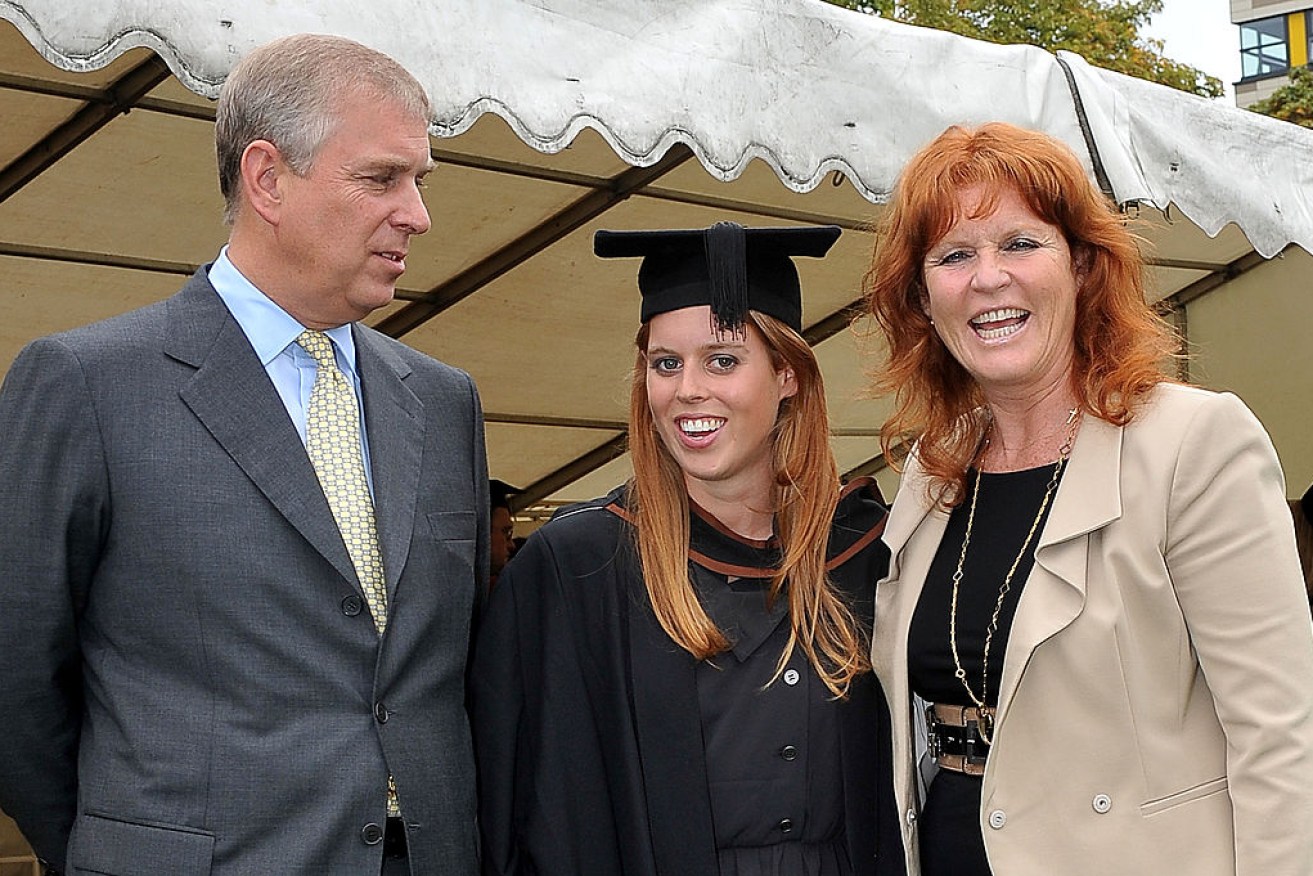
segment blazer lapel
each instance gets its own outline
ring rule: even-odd
[[[1121,517],[1120,474],[1122,428],[1086,415],[1053,502],[1053,506],[1037,547],[1035,564],[1022,593],[1010,634],[999,701],[1000,715],[1004,714],[1033,651],[1042,643],[1068,626],[1082,612],[1085,601],[1088,534]]]
[[[305,449],[273,386],[236,320],[232,318],[206,277],[203,267],[168,305],[168,334],[164,353],[198,370],[180,391],[180,397],[221,446],[282,515],[350,582],[356,582],[355,572]]]
[[[891,705],[897,711],[902,702],[910,702],[910,691],[906,682],[907,639],[912,614],[919,598],[925,578],[948,522],[948,513],[934,506],[924,490],[927,480],[914,463],[907,468],[882,537],[891,552],[889,574],[877,585],[873,640],[873,655],[882,673],[887,672],[894,680],[894,688],[888,692]],[[895,628],[890,625],[895,617],[900,624]]]
[[[695,675],[696,661],[662,631],[644,592],[634,595],[629,612],[630,670],[633,687],[633,705],[657,872],[690,876],[716,876],[718,870],[705,762]],[[645,587],[640,579],[636,589]]]
[[[407,560],[414,527],[425,433],[425,407],[403,381],[411,372],[409,366],[374,333],[356,326],[354,331],[361,382],[375,497],[376,519],[389,599],[395,598],[398,581]]]

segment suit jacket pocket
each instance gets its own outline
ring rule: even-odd
[[[476,536],[476,516],[474,511],[446,511],[444,512],[430,512],[426,515],[433,535],[440,540],[474,540]]]
[[[171,876],[202,876],[211,872],[214,838],[210,833],[187,828],[149,825],[84,813],[78,818],[69,857],[74,871],[115,876],[158,876],[163,865]]]
[[[1162,813],[1183,805],[1220,793],[1225,793],[1228,788],[1228,781],[1226,777],[1220,777],[1183,790],[1167,796],[1146,802],[1140,806],[1141,814],[1147,817]]]

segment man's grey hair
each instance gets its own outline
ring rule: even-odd
[[[364,94],[391,102],[426,122],[432,118],[431,105],[423,86],[396,61],[382,53],[346,38],[316,34],[299,34],[275,40],[252,50],[233,68],[221,90],[216,113],[216,150],[221,191],[226,201],[224,220],[231,225],[240,204],[240,167],[243,151],[254,141],[265,140],[275,145],[294,173],[307,174],[319,149],[336,127],[338,111],[347,98]]]

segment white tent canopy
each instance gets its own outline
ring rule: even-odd
[[[259,42],[302,30],[352,36],[397,57],[426,85],[434,101],[433,147],[441,165],[428,199],[436,229],[414,245],[399,302],[370,321],[406,342],[471,371],[485,396],[492,472],[529,490],[527,499],[560,503],[603,491],[624,476],[623,426],[636,311],[632,264],[598,262],[590,256],[594,229],[699,226],[725,217],[748,224],[835,223],[849,229],[830,259],[803,267],[808,331],[827,375],[839,462],[850,473],[880,469],[876,434],[885,405],[864,399],[859,339],[844,330],[872,241],[868,229],[907,157],[947,125],[999,119],[1048,132],[1071,144],[1106,191],[1131,209],[1150,248],[1156,297],[1166,299],[1199,352],[1190,377],[1241,393],[1273,430],[1296,495],[1313,475],[1313,449],[1303,408],[1310,362],[1299,331],[1311,315],[1305,292],[1313,243],[1313,132],[1088,66],[1079,56],[982,43],[803,0],[378,0],[363,5],[332,0],[101,0],[0,0],[0,15],[16,26],[0,32],[0,109],[9,121],[0,148],[0,369],[32,337],[163,297],[196,265],[211,259],[224,238],[213,165],[211,99],[234,61]]]

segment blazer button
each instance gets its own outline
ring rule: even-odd
[[[347,616],[356,616],[360,614],[362,610],[362,599],[356,595],[351,595],[344,598],[341,602],[340,607],[343,614]]]
[[[786,685],[791,686],[797,685],[800,679],[800,673],[795,669],[790,668],[784,672],[783,679]]]
[[[1007,818],[1004,811],[996,809],[989,814],[988,820],[990,827],[996,830],[1001,829],[1005,826]]]
[[[384,703],[380,701],[375,703],[374,710],[374,715],[377,722],[381,724],[386,723],[389,717],[389,713]]]
[[[788,818],[783,818],[778,824],[778,829],[783,833],[787,834],[792,832],[794,828],[794,824],[792,820]]]
[[[1105,794],[1097,794],[1092,801],[1092,806],[1095,812],[1099,814],[1104,814],[1110,811],[1112,804],[1111,798]]]
[[[779,756],[786,761],[795,761],[798,755],[798,749],[793,745],[784,745],[779,752]]]
[[[376,845],[382,841],[384,834],[383,829],[377,824],[372,822],[366,824],[361,831],[361,838],[364,843],[371,846]]]

